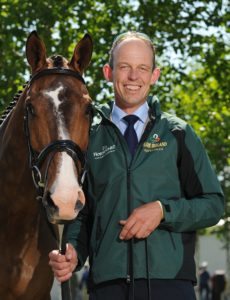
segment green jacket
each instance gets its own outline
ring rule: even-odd
[[[127,278],[132,271],[135,278],[181,279],[196,281],[194,257],[196,230],[216,224],[224,213],[224,200],[221,188],[202,144],[200,140],[189,125],[180,119],[167,113],[161,112],[159,103],[155,98],[149,98],[148,102],[150,107],[149,114],[150,121],[147,125],[134,157],[132,161],[125,140],[119,130],[110,120],[111,107],[105,106],[95,117],[91,128],[90,141],[87,158],[89,166],[86,191],[87,199],[87,204],[75,221],[67,229],[69,242],[73,244],[77,250],[81,267],[89,254],[91,269],[91,279],[96,283],[119,278]],[[133,251],[129,248],[130,241],[120,241],[119,236],[121,229],[119,220],[127,218],[133,209],[143,204],[160,199],[164,209],[164,219],[159,227],[146,239],[134,239],[132,245]]]

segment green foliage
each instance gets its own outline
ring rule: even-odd
[[[188,120],[194,127],[202,139],[209,153],[211,159],[220,177],[228,204],[226,218],[230,216],[229,197],[230,180],[229,175],[229,143],[228,131],[229,127],[229,94],[228,90],[229,74],[229,45],[227,41],[229,34],[227,27],[228,13],[227,1],[161,0],[124,0],[98,1],[86,0],[82,1],[64,0],[58,2],[54,0],[35,1],[15,0],[0,0],[0,47],[1,51],[0,66],[0,111],[3,111],[15,93],[29,77],[29,70],[25,55],[25,45],[28,34],[33,30],[37,30],[39,34],[45,42],[48,55],[58,53],[70,58],[76,42],[86,33],[90,33],[94,41],[94,52],[91,64],[85,75],[91,96],[94,101],[107,102],[112,96],[111,87],[104,81],[102,73],[102,66],[108,59],[108,52],[114,38],[117,34],[129,30],[136,30],[145,32],[153,39],[157,49],[157,62],[163,72],[157,85],[153,87],[153,93],[158,95],[164,108],[171,111]],[[225,226],[222,234],[226,232]]]

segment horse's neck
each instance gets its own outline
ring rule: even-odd
[[[19,115],[20,111],[19,109],[16,114],[16,111],[7,122],[5,126],[1,127],[0,142],[0,183],[1,197],[7,197],[8,194],[15,196],[24,194],[28,196],[28,195],[32,194],[34,190],[28,160],[28,153],[24,131],[23,126],[23,115]]]
[[[0,162],[6,158],[10,159],[5,162],[12,167],[15,168],[15,159],[17,164],[24,164],[23,158],[26,154],[27,149],[26,148],[26,140],[24,132],[24,116],[23,101],[21,101],[18,104],[8,116],[1,126],[0,129],[0,146],[1,144],[0,153]],[[12,160],[9,158],[12,156]]]
[[[3,235],[5,238],[11,240],[19,240],[24,238],[17,235],[16,227],[27,234],[34,232],[37,221],[37,217],[38,207],[30,169],[29,169],[27,149],[23,129],[23,117],[22,120],[15,118],[13,120],[9,120],[6,127],[4,128],[4,132],[0,137],[0,189],[1,193],[0,202],[0,225],[2,229],[0,236],[0,241]]]

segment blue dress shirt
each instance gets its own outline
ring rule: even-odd
[[[149,118],[148,116],[148,112],[149,108],[147,102],[146,102],[140,106],[137,110],[132,113],[132,114],[137,116],[140,119],[135,123],[134,128],[136,131],[138,139],[139,142],[144,131],[146,125]],[[114,103],[111,115],[111,119],[114,124],[118,127],[122,134],[123,136],[128,124],[123,119],[127,114]]]

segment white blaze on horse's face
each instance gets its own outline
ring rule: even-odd
[[[61,152],[60,155],[56,177],[50,189],[50,196],[54,203],[58,208],[58,214],[57,218],[68,220],[74,219],[77,215],[78,211],[77,211],[76,207],[82,207],[85,203],[85,197],[83,192],[79,184],[78,180],[78,176],[75,164],[72,158],[65,152]],[[59,87],[53,90],[46,91],[45,95],[49,96],[49,100],[52,102],[57,124],[58,132],[58,140],[66,140],[70,139],[70,137],[66,126],[64,120],[60,107],[61,102],[59,96],[60,92],[64,89],[62,85],[59,85]]]

